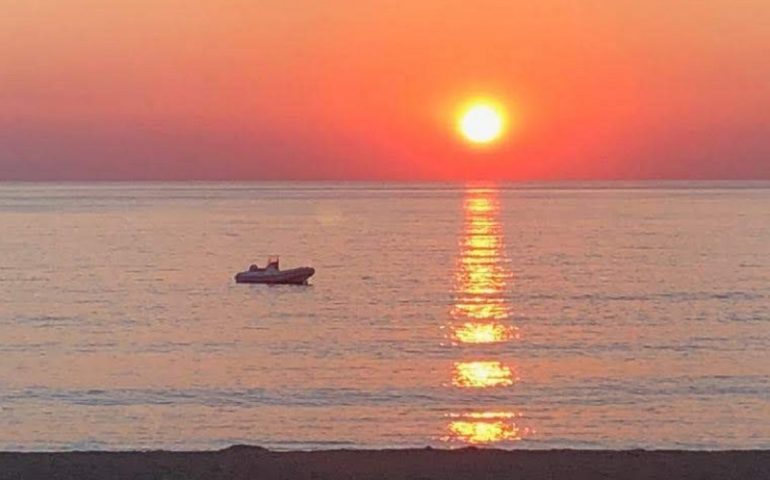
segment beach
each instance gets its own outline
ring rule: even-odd
[[[516,450],[512,451],[468,448],[454,450],[432,449],[384,450],[342,450],[275,452],[260,447],[234,446],[220,451],[182,452],[158,451],[126,452],[0,453],[0,479],[50,480],[129,479],[191,479],[222,480],[255,479],[266,480],[381,479],[398,480],[459,479],[547,479],[551,480],[632,479],[770,479],[770,450],[740,451],[660,451]]]

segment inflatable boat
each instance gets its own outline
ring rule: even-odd
[[[310,267],[301,267],[285,270],[281,270],[279,266],[279,260],[277,256],[275,257],[270,257],[265,268],[260,268],[255,264],[250,266],[247,271],[237,273],[235,276],[236,283],[284,284],[306,285],[309,279],[315,272],[314,268]]]

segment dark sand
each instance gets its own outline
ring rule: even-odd
[[[547,479],[551,480],[614,479],[770,479],[770,451],[734,451],[712,452],[672,451],[579,451],[563,450],[541,451],[512,451],[465,449],[455,450],[402,450],[358,451],[344,450],[305,452],[272,452],[262,448],[238,446],[215,452],[113,452],[21,453],[0,453],[0,479],[48,480],[61,479],[85,480],[154,479],[174,480],[191,479],[223,480],[256,479],[318,480],[323,479],[405,479],[416,480],[439,479]]]

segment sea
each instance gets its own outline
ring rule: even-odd
[[[457,448],[466,446],[532,449],[770,449],[770,182],[619,182],[431,184],[396,183],[117,183],[0,183],[0,450],[34,451],[155,449],[200,450],[245,443],[281,450],[420,447]],[[317,270],[307,286],[236,285],[233,275],[254,263],[263,265],[269,255],[280,255],[281,267],[312,266]]]

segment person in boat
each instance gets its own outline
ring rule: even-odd
[[[259,268],[257,264],[251,264],[249,268],[249,272],[254,272],[259,271]]]

